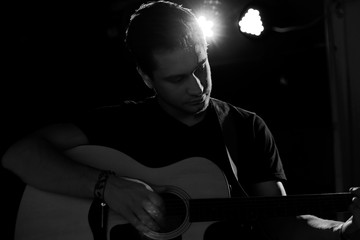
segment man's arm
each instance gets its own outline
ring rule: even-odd
[[[77,162],[63,154],[65,150],[89,143],[85,134],[78,128],[75,125],[67,124],[48,126],[22,139],[11,146],[4,155],[2,159],[3,166],[11,171],[18,176],[26,183],[44,191],[54,192],[75,197],[90,198],[94,198],[94,189],[99,177],[101,170],[90,167]],[[161,210],[162,208],[162,200],[156,192],[149,191],[141,184],[126,180],[121,176],[111,175],[107,181],[103,194],[104,199],[113,210],[119,214],[141,232],[146,232],[152,229],[157,229],[159,224],[162,220]],[[156,216],[150,216],[149,210],[156,213]]]
[[[268,221],[261,222],[262,227],[266,234],[268,234],[276,239],[293,240],[336,240],[340,240],[340,230],[347,238],[344,239],[357,239],[360,227],[358,223],[360,211],[359,206],[359,201],[360,189],[354,189],[353,194],[358,197],[353,202],[351,209],[353,217],[348,220],[343,227],[344,222],[322,219],[312,215],[303,215],[295,217],[290,217],[272,218]],[[270,181],[253,185],[251,195],[258,196],[279,196],[286,195],[286,192],[281,182]]]
[[[11,171],[21,178],[26,184],[31,185],[42,190],[59,193],[72,196],[89,198],[93,196],[93,190],[99,174],[99,170],[80,164],[70,159],[62,153],[66,150],[89,142],[83,132],[73,124],[58,124],[48,126],[20,140],[11,146],[6,152],[2,158],[2,165],[7,169]]]

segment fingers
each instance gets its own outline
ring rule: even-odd
[[[136,205],[125,207],[125,208],[121,210],[121,215],[140,232],[145,234],[151,231],[157,231],[161,230],[159,225],[151,215],[150,212],[157,215],[157,211],[153,204],[150,203],[150,201],[144,201],[144,205]],[[145,208],[146,205],[146,210]]]
[[[351,204],[350,208],[354,214],[355,214],[355,213],[359,215],[360,213],[360,188],[358,187],[352,187],[354,188],[350,188],[350,191],[354,196],[352,200],[352,204]]]
[[[137,217],[140,221],[139,225],[144,225],[147,229],[155,231],[159,231],[160,229],[160,227],[153,217],[149,212],[152,211],[156,212],[155,208],[153,207],[149,208],[148,206],[149,210],[143,208],[137,209],[137,211],[135,213]],[[152,203],[151,206],[153,206]]]
[[[122,212],[122,216],[134,227],[140,232],[145,234],[151,231],[151,229],[138,218],[136,213],[131,211],[132,210],[128,209],[127,210]]]
[[[352,205],[351,203],[350,208],[351,212],[355,215],[358,215],[360,221],[360,198],[356,197],[355,196],[352,200]]]
[[[152,219],[152,220],[156,222],[158,228],[164,227],[165,225],[165,220],[164,216],[165,214],[165,210],[163,206],[162,202],[162,201],[163,200],[159,201],[155,204],[151,201],[145,201],[143,205],[144,207],[144,209],[149,215]]]
[[[354,195],[358,197],[360,197],[360,187],[352,187],[352,189],[351,187],[349,191]]]
[[[163,221],[164,212],[163,201],[162,199],[157,193],[153,192],[149,192],[146,199],[142,201],[141,208],[136,208],[136,209],[135,213],[137,217],[144,225],[150,229],[155,231],[159,231],[164,222]]]
[[[137,230],[143,233],[146,233],[150,231],[159,231],[163,223],[162,218],[163,220],[163,215],[159,207],[155,205],[149,200],[145,200],[140,204],[134,204],[126,209],[122,211],[123,217],[128,220],[128,222],[132,224]]]
[[[350,189],[350,191],[354,196],[352,200],[352,204],[351,204],[349,209],[351,212],[353,216],[353,222],[359,229],[360,227],[360,188],[358,187],[354,187]]]
[[[148,197],[150,202],[154,205],[159,208],[163,206],[164,205],[163,200],[160,196],[159,194],[153,192],[149,194]]]
[[[144,201],[143,205],[144,209],[151,217],[155,219],[160,217],[161,213],[161,212],[157,205],[156,206],[153,202],[149,201]]]

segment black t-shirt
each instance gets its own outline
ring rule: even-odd
[[[178,121],[163,111],[154,97],[141,102],[126,102],[120,105],[99,108],[77,119],[76,124],[82,129],[89,139],[90,144],[101,145],[116,149],[128,155],[145,166],[154,168],[163,167],[190,157],[202,157],[212,161],[219,166],[225,174],[236,195],[236,188],[237,182],[229,162],[225,146],[222,127],[219,121],[219,115],[214,107],[215,102],[211,101],[206,117],[202,122],[190,127]],[[284,180],[285,176],[274,141],[264,122],[256,115],[238,108],[237,111],[241,111],[240,117],[246,119],[246,124],[238,123],[245,126],[237,127],[234,131],[238,136],[238,151],[242,157],[235,161],[240,182],[246,187],[252,183],[270,180]],[[258,152],[264,150],[264,154]],[[258,135],[254,136],[255,131]],[[269,155],[268,150],[272,152]]]

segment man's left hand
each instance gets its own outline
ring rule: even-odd
[[[360,239],[360,187],[355,187],[350,189],[350,191],[354,196],[352,203],[349,208],[352,214],[352,218],[351,216],[342,226],[342,230],[341,228],[343,238],[346,239],[352,240],[352,239],[356,240]]]

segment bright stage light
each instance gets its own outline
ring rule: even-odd
[[[276,33],[285,33],[299,30],[303,30],[309,28],[318,23],[323,19],[322,15],[319,16],[312,21],[301,25],[297,25],[283,26],[286,21],[292,15],[287,11],[291,11],[292,8],[288,5],[283,5],[279,3],[273,1],[263,0],[253,0],[246,4],[243,8],[239,15],[238,22],[238,30],[245,36],[250,38],[251,40],[256,39],[264,39],[271,34]]]
[[[239,16],[238,21],[238,30],[245,36],[251,38],[251,40],[258,39],[264,39],[273,29],[274,11],[277,10],[276,7],[277,5],[272,4],[272,2],[267,0],[253,0],[244,6]]]
[[[260,35],[264,30],[263,22],[262,21],[259,10],[253,9],[254,8],[249,8],[248,10],[243,16],[240,20],[238,24],[239,24],[240,30],[241,31],[244,33],[251,34],[256,36],[260,36]]]
[[[214,35],[213,26],[214,28],[214,22],[210,20],[206,19],[206,17],[204,16],[199,16],[198,19],[199,24],[206,38],[212,38]]]

